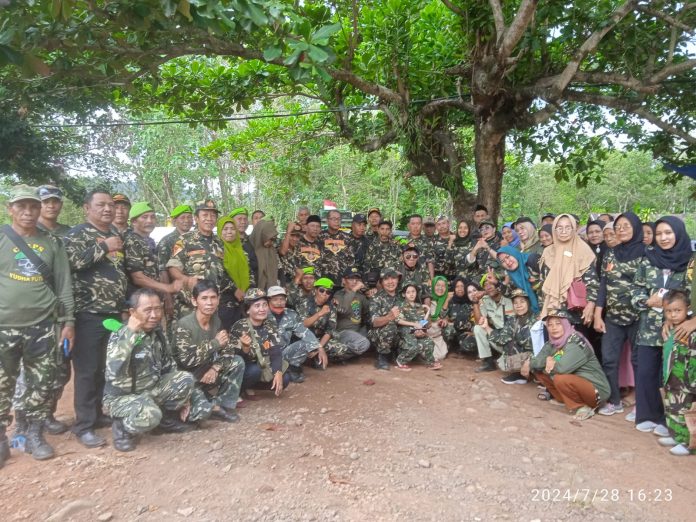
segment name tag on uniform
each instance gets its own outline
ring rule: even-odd
[[[187,256],[201,255],[205,255],[206,254],[206,250],[202,249],[198,250],[194,250],[188,251],[186,253]]]

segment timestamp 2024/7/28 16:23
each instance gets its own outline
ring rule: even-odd
[[[531,490],[531,502],[669,502],[673,500],[673,493],[671,489],[667,488],[662,489],[660,488],[624,489],[626,490],[607,488],[598,489],[586,488],[579,488],[575,489],[565,488],[535,488]]]

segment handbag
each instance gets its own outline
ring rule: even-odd
[[[587,289],[585,284],[581,279],[576,279],[571,284],[568,290],[567,299],[567,309],[570,310],[575,311],[584,309],[587,305]]]

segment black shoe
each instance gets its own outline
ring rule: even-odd
[[[113,446],[117,451],[126,452],[132,451],[135,449],[136,445],[135,437],[126,430],[121,419],[115,419],[112,423],[112,430]]]
[[[495,371],[496,369],[495,363],[493,357],[487,357],[482,360],[483,362],[481,366],[475,369],[475,373],[488,372]]]
[[[287,371],[290,381],[296,383],[302,383],[306,380],[301,366],[289,366]]]
[[[182,433],[191,431],[196,428],[194,425],[185,423],[179,419],[179,413],[175,411],[164,410],[162,419],[154,432],[161,433]]]
[[[14,430],[13,439],[19,437],[26,437],[26,434],[28,426],[26,417],[24,411],[20,410],[15,410],[15,425]]]
[[[514,372],[502,378],[501,377],[501,381],[506,384],[527,384],[527,380],[522,374],[518,372]]]
[[[54,435],[58,435],[66,432],[69,428],[66,424],[56,419],[53,414],[50,414],[44,422],[44,427],[46,431],[50,434]]]
[[[93,430],[89,430],[77,435],[78,441],[83,445],[88,448],[95,448],[103,446],[106,444],[106,439],[97,434]]]
[[[3,427],[0,431],[0,468],[2,468],[5,462],[9,459],[10,455],[9,443]]]
[[[113,422],[111,417],[103,414],[102,414],[97,417],[97,418],[94,423],[94,428],[96,429],[108,427],[111,427]]]
[[[235,423],[239,421],[240,417],[234,409],[227,409],[223,407],[219,407],[221,408],[212,411],[212,416],[222,421],[230,423]]]
[[[43,434],[43,421],[38,421],[34,420],[29,422],[26,437],[25,453],[31,454],[37,460],[46,460],[54,457],[54,449],[45,441]]]
[[[388,358],[385,354],[382,354],[378,353],[377,355],[377,359],[375,363],[375,367],[379,370],[390,370],[390,364]]]

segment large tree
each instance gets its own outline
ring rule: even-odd
[[[406,176],[422,176],[451,194],[456,215],[463,215],[478,200],[498,215],[507,144],[512,137],[543,158],[565,156],[559,165],[582,178],[596,166],[592,152],[603,149],[601,136],[614,133],[630,144],[652,149],[655,155],[675,159],[693,157],[696,149],[693,29],[696,25],[696,4],[681,1],[585,0],[576,1],[428,0],[345,1],[235,0],[11,0],[0,28],[0,55],[6,62],[38,74],[31,80],[14,81],[16,72],[5,67],[0,76],[17,103],[29,110],[43,106],[79,109],[80,101],[99,102],[128,99],[132,107],[146,109],[154,105],[170,114],[208,120],[207,126],[221,126],[214,120],[278,95],[305,96],[329,109],[336,132],[364,151],[373,151],[397,142],[412,166]],[[479,194],[466,190],[462,174],[474,164]],[[470,150],[458,130],[471,124],[475,132]]]

